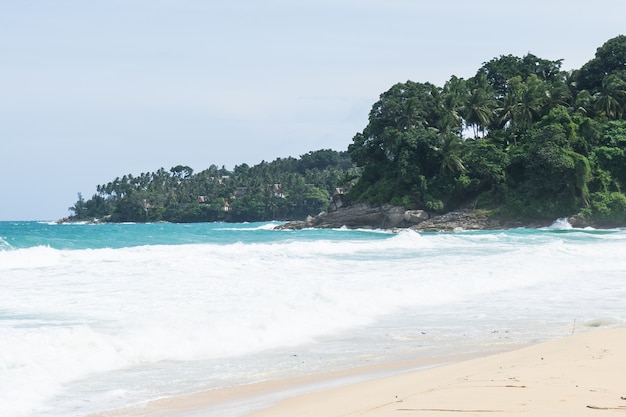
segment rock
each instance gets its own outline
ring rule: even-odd
[[[430,217],[429,213],[424,210],[407,210],[404,214],[404,221],[412,225],[414,224],[421,223],[421,222],[429,219]]]
[[[418,231],[427,231],[425,232],[476,230],[493,230],[503,228],[503,224],[497,220],[491,219],[481,214],[470,211],[454,211],[442,215],[434,216],[417,224],[411,226],[411,229]]]
[[[585,219],[582,216],[578,215],[574,215],[569,217],[568,216],[567,220],[570,225],[575,228],[580,228],[593,227],[597,226],[594,223],[589,221]]]
[[[423,210],[406,210],[402,207],[386,204],[382,206],[373,206],[367,203],[360,203],[350,206],[344,206],[333,211],[324,212],[314,217],[309,216],[303,221],[292,221],[276,227],[276,229],[283,229],[294,230],[306,228],[337,228],[346,227],[352,229],[360,228],[367,229],[385,229],[410,228],[417,231],[426,232],[477,230],[495,230],[522,227],[543,227],[549,224],[542,222],[524,223],[512,220],[500,220],[489,217],[486,211],[474,210],[473,206],[440,215],[433,215]],[[570,218],[569,220],[572,225],[582,224],[581,220]]]
[[[278,229],[285,229],[290,230],[306,228],[336,228],[345,227],[353,229],[357,228],[374,229],[389,229],[399,227],[406,227],[404,216],[406,212],[404,208],[387,204],[382,206],[373,206],[368,203],[359,203],[348,207],[344,206],[333,211],[326,212],[314,217],[309,217],[304,221],[292,221],[276,227]]]
[[[390,205],[384,205],[381,209],[382,215],[383,217],[381,227],[387,229],[403,226],[404,221],[404,216],[406,212],[404,208]]]

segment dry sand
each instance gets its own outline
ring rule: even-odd
[[[303,416],[348,417],[471,416],[487,416],[492,417],[524,414],[535,417],[548,416],[591,416],[626,415],[626,328],[588,332],[504,353],[411,373],[369,381],[307,394],[288,399],[271,408],[253,414],[249,417],[298,417]]]
[[[311,377],[295,378],[160,400],[139,407],[99,414],[100,416],[205,417],[232,415],[233,410],[262,409],[245,417],[406,417],[487,416],[492,417],[524,414],[535,417],[550,416],[591,416],[626,415],[626,328],[592,331],[503,353],[471,359],[461,356],[439,360],[453,362],[448,365],[410,371],[428,363],[424,361],[404,364],[405,372],[392,369],[357,370],[352,373],[332,373]]]

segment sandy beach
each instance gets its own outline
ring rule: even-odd
[[[624,414],[626,410],[626,329],[613,329],[588,332],[504,353],[411,373],[311,393],[288,399],[272,407],[250,415],[250,417],[348,416],[352,417],[413,416],[506,416],[524,414],[535,416],[586,416]]]
[[[534,416],[585,416],[626,414],[626,328],[590,331],[502,353],[470,358],[463,355],[454,357],[423,360],[373,368],[288,379],[195,394],[156,401],[141,407],[100,414],[98,416],[175,416],[179,417],[232,415],[237,410],[259,410],[252,413],[242,412],[247,417],[294,417],[317,416],[332,417],[435,416],[439,417],[464,415],[473,416],[508,416],[522,413]]]

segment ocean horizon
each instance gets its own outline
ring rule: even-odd
[[[110,224],[57,224],[53,222],[0,222],[0,415],[14,417],[77,417],[184,394],[289,377],[405,360],[475,352],[499,350],[598,328],[623,326],[626,322],[626,257],[626,229],[575,229],[561,219],[548,228],[430,233],[404,231],[329,229],[273,230],[278,223]],[[233,417],[249,411],[243,408],[229,411]]]

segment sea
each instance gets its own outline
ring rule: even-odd
[[[462,353],[501,350],[601,328],[626,325],[626,229],[574,229],[563,219],[546,228],[438,233],[342,229],[274,230],[277,223],[115,224],[57,224],[53,222],[0,222],[0,417],[79,417],[179,395],[341,369]],[[214,411],[215,416],[238,416],[250,411],[243,406]]]

